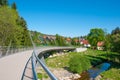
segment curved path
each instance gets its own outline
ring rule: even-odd
[[[26,51],[15,54],[1,58],[0,61],[0,80],[20,80],[22,76],[25,65],[30,57],[31,57],[33,50],[28,50],[30,51]],[[62,50],[67,49],[73,49],[75,48],[67,47],[42,47],[37,49],[36,48],[37,53],[40,53],[45,51],[54,50],[61,50],[64,49]]]
[[[24,69],[25,65],[27,61],[31,55],[33,50],[28,50],[30,51],[26,51],[15,54],[1,58],[0,61],[0,80],[20,80]]]

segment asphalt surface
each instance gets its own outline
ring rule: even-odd
[[[21,52],[11,55],[1,58],[0,59],[0,80],[20,80],[22,76],[24,68],[29,58],[31,57],[33,50],[29,50],[27,51]],[[42,48],[38,48],[36,51],[36,55],[37,55],[42,52],[46,51],[55,50],[67,49],[71,49],[70,47],[40,47]],[[31,75],[32,77],[32,73],[30,69],[29,71],[27,71],[28,74],[26,75]],[[73,49],[75,48],[72,48],[72,50]]]
[[[0,80],[20,80],[22,76],[23,71],[26,63],[31,55],[33,51],[34,50],[28,50],[30,51],[26,51],[18,53],[4,57],[0,59]]]

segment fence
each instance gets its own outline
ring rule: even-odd
[[[23,52],[24,51],[33,49],[33,47],[14,47],[4,46],[0,46],[0,58],[10,55],[20,52]]]
[[[38,80],[37,70],[36,72],[37,64],[36,66],[37,63],[40,64],[40,65],[45,72],[46,72],[49,77],[49,80],[58,80],[53,73],[49,70],[44,61],[43,51],[44,53],[47,52],[52,51],[56,50],[54,51],[58,50],[56,51],[61,50],[73,50],[76,48],[70,47],[44,47],[46,48],[42,48],[34,49],[32,54],[30,58],[26,64],[26,66],[25,66],[21,80],[26,80],[26,78],[29,80]],[[30,70],[31,69],[32,73],[31,71],[32,75],[27,74],[28,68]],[[40,55],[39,57],[37,56]],[[30,66],[31,64],[31,68]]]

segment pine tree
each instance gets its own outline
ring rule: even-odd
[[[111,40],[112,46],[112,51],[119,52],[120,54],[120,28],[118,27],[116,28],[113,30],[112,31],[111,36],[112,42]]]
[[[0,4],[1,6],[6,5],[8,5],[8,0],[0,0]]]
[[[11,7],[11,8],[16,10],[17,8],[16,3],[14,2]]]
[[[2,0],[0,0],[0,7],[2,4]]]

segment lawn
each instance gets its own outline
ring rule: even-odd
[[[67,53],[63,55],[58,56],[50,58],[48,58],[46,59],[46,63],[49,67],[54,68],[61,68],[68,67],[69,69],[69,62],[72,57],[76,55],[80,56],[84,56],[88,58],[86,59],[89,59],[91,63],[92,67],[93,65],[95,66],[99,64],[107,61],[110,62],[111,66],[110,69],[102,73],[101,72],[102,80],[107,80],[105,79],[112,80],[120,80],[120,54],[118,53],[109,52],[94,50],[88,49],[87,51],[83,52],[76,53],[76,52]]]

